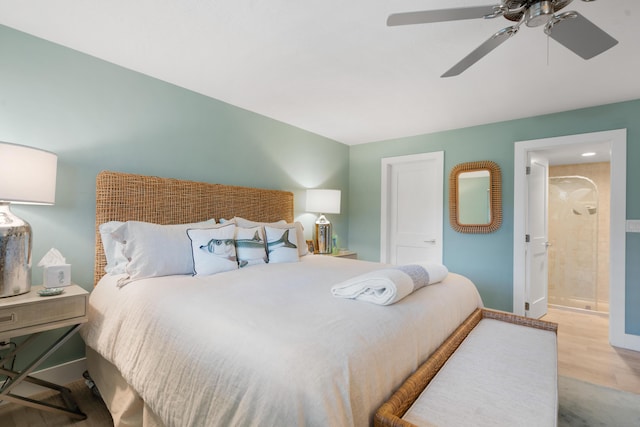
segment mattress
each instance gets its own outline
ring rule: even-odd
[[[122,287],[117,286],[118,276],[105,276],[91,294],[89,302],[89,322],[80,330],[86,344],[117,368],[125,379],[166,426],[262,426],[285,425],[362,426],[371,424],[374,412],[389,396],[455,329],[472,312],[483,304],[475,287],[466,277],[451,273],[440,283],[420,289],[394,305],[384,306],[333,297],[330,290],[333,285],[354,276],[385,267],[381,264],[334,257],[308,255],[296,263],[264,264],[209,276],[173,276],[139,280]]]

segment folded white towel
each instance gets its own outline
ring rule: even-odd
[[[382,305],[390,305],[404,298],[422,287],[442,281],[448,274],[448,270],[444,265],[436,264],[412,264],[378,270],[355,277],[335,285],[330,290],[335,297],[354,299]]]

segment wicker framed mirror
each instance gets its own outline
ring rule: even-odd
[[[479,161],[459,164],[451,170],[449,181],[449,201],[450,223],[453,229],[462,233],[490,233],[495,231],[501,226],[502,220],[501,191],[501,172],[499,166],[493,161]]]

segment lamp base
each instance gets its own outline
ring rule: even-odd
[[[31,288],[31,253],[32,235],[30,225],[25,221],[14,215],[9,208],[9,204],[0,202],[0,298],[5,297],[19,295],[29,292]]]
[[[321,215],[315,223],[316,245],[318,253],[323,254],[328,254],[332,253],[332,224],[328,221],[324,215]]]

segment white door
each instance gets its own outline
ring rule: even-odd
[[[443,170],[444,152],[437,152],[417,155],[385,158],[382,163],[381,254],[381,262],[396,264],[406,264],[420,262],[442,263],[443,205]]]
[[[549,163],[547,159],[537,153],[531,152],[529,156],[528,191],[528,200],[527,235],[528,241],[526,245],[526,293],[525,316],[535,318],[539,318],[547,313],[548,293],[548,258],[547,254],[548,242],[548,173]]]

